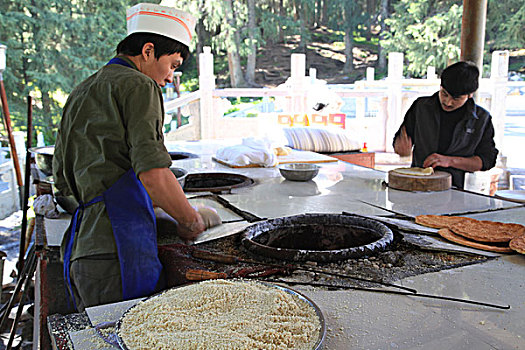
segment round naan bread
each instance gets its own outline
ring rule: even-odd
[[[420,215],[415,217],[415,222],[418,224],[429,227],[434,228],[449,228],[453,225],[459,222],[466,220],[476,220],[470,218],[458,216],[454,216],[432,215]]]
[[[434,174],[434,169],[431,167],[424,168],[418,167],[406,167],[404,168],[399,168],[392,170],[395,172],[399,174],[407,175],[420,176],[429,176]]]

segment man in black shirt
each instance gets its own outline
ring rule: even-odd
[[[408,156],[412,153],[412,167],[431,167],[451,173],[453,185],[458,188],[464,188],[464,173],[490,169],[495,166],[498,151],[495,146],[494,139],[494,130],[490,113],[475,103],[472,97],[474,93],[478,88],[479,70],[474,64],[467,62],[457,62],[444,70],[441,76],[441,83],[440,90],[431,96],[418,98],[406,113],[404,120],[394,137],[393,146],[396,153],[402,156]]]

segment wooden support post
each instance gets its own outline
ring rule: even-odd
[[[19,187],[23,187],[23,183],[19,161],[12,129],[10,115],[8,107],[7,98],[3,81],[2,73],[0,71],[0,96],[2,107],[4,121],[5,127],[7,131],[11,152],[11,157],[12,157],[16,174],[17,183]],[[20,203],[23,197],[20,194]]]
[[[463,61],[470,61],[476,64],[482,74],[483,66],[483,56],[485,36],[485,31],[487,8],[487,0],[463,0],[463,10],[461,32],[461,42],[460,46],[461,52],[460,59]]]

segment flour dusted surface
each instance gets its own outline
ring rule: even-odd
[[[318,338],[321,326],[314,308],[306,302],[282,290],[254,282],[242,281],[214,280],[169,290],[157,297],[152,298],[138,304],[125,314],[120,329],[120,335],[128,348],[133,350],[142,349],[312,349]]]

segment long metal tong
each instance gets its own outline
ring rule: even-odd
[[[262,262],[247,259],[243,259],[232,255],[217,253],[203,250],[195,249],[191,253],[194,258],[228,264],[243,263],[261,265],[277,268],[286,268],[290,270],[298,270],[312,272],[341,278],[345,278],[355,280],[396,288],[407,291],[411,293],[417,293],[417,290],[395,284],[374,280],[356,277],[349,275],[331,272],[323,270],[293,265],[284,265],[265,263],[260,263]]]
[[[475,305],[488,307],[500,309],[509,309],[512,307],[509,305],[500,305],[483,302],[457,298],[444,296],[435,295],[420,293],[409,293],[401,291],[395,291],[389,290],[360,287],[338,285],[334,285],[325,283],[313,282],[298,282],[280,279],[274,280],[271,282],[278,282],[287,284],[292,285],[303,285],[323,287],[341,289],[348,289],[381,293],[387,294],[391,294],[404,295],[411,297],[418,297],[451,301],[471,304]]]

